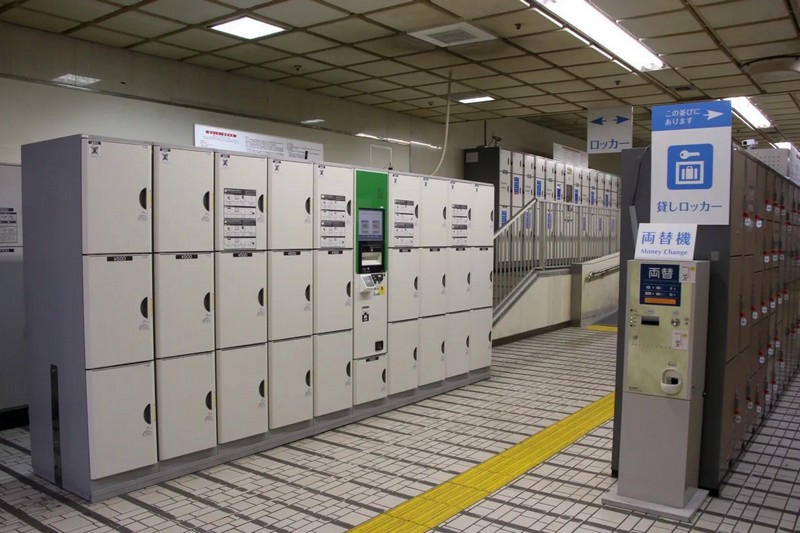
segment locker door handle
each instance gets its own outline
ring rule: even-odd
[[[493,222],[494,222],[494,211],[492,211],[494,210],[490,211],[490,221]]]
[[[417,357],[418,349],[416,346],[413,351],[412,356],[415,362],[416,360],[417,362]]]
[[[258,203],[259,212],[264,213],[264,196],[263,194],[259,196]]]
[[[417,290],[418,290],[418,276],[415,276],[413,284],[414,284],[414,289]]]
[[[443,207],[442,216],[443,214],[443,219],[447,220],[446,219],[446,214],[447,208],[445,207],[447,206]]]
[[[446,274],[442,276],[442,283],[443,287],[446,287]]]
[[[351,362],[348,362],[346,366],[346,374],[348,378],[351,377]]]
[[[445,345],[446,341],[443,341],[441,344],[441,351],[443,355],[445,352]]]
[[[204,306],[207,312],[211,312],[211,293],[209,292],[205,294],[204,301]]]
[[[305,297],[308,302],[311,302],[311,286],[310,284],[306,286],[305,291]]]
[[[488,335],[488,339],[491,343],[492,339],[492,332],[490,331]]]
[[[467,336],[466,339],[466,345],[468,349],[470,346],[470,336]]]
[[[311,385],[311,372],[310,370],[306,372],[305,379],[306,385],[310,387]]]
[[[143,415],[144,420],[148,425],[152,424],[152,411],[151,404],[149,404],[144,408]]]
[[[493,280],[493,272],[490,272],[489,275],[490,282],[494,281]]]
[[[419,204],[415,205],[414,212],[415,218],[419,218]]]
[[[147,188],[144,188],[140,191],[138,200],[142,208],[147,209]]]
[[[467,284],[470,285],[471,283],[471,273],[468,273],[467,276]]]
[[[265,398],[265,384],[266,386],[265,380],[262,380],[259,385],[259,395],[263,398]]]
[[[308,197],[305,202],[305,209],[308,215],[309,214],[310,216],[311,212],[311,199],[312,198]]]
[[[207,191],[203,196],[203,205],[206,210],[206,211],[210,211],[210,191]]]
[[[259,303],[263,308],[264,304],[264,290],[262,287],[259,291],[258,296],[258,301]]]
[[[347,204],[346,205],[346,211],[348,215],[352,215],[352,200],[348,200]]]
[[[385,385],[386,381],[386,370],[385,368],[382,372],[382,381]]]
[[[146,297],[141,301],[140,306],[140,312],[143,316],[145,318],[149,318],[148,303],[148,297]]]
[[[346,293],[348,297],[351,297],[351,288],[352,282],[349,282],[349,280],[346,286]]]
[[[471,208],[469,208],[468,211],[468,220],[471,220]]]
[[[205,403],[206,407],[210,410],[212,409],[212,392],[214,391],[209,391],[206,396],[205,399]]]

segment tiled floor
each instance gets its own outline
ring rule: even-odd
[[[344,531],[458,474],[610,392],[613,388],[615,336],[610,333],[565,329],[495,349],[492,379],[308,439],[95,504],[84,502],[32,475],[26,430],[0,431],[0,532],[33,531],[196,531],[200,532],[253,531]],[[794,440],[800,427],[800,384],[790,387],[725,486],[720,498],[707,500],[691,526],[603,508],[599,499],[614,481],[610,476],[611,423],[604,425],[544,463],[438,527],[436,531],[578,531],[582,532],[633,531],[734,531],[738,532],[795,531],[800,509],[800,439]]]

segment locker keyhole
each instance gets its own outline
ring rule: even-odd
[[[265,380],[262,380],[259,385],[258,391],[259,389],[259,395],[263,398],[265,398]]]

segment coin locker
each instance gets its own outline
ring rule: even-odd
[[[470,335],[469,340],[470,354],[470,371],[474,371],[480,369],[490,366],[492,355],[492,331],[493,309],[490,307],[470,310]]]
[[[354,185],[353,168],[318,164],[314,166],[314,248],[320,249],[353,248],[353,199]],[[282,225],[275,229],[279,231],[285,231]]]
[[[263,157],[234,154],[215,153],[215,251],[248,250],[265,250],[267,246],[266,210],[265,199],[267,184],[267,160]]]
[[[353,321],[352,305],[353,281],[352,271],[353,271],[353,250],[316,250],[312,253],[314,258],[313,273],[313,327],[314,333],[323,333],[348,329],[352,329]]]
[[[251,344],[259,344],[267,341],[266,293],[267,272],[267,252],[215,252],[215,336],[217,348],[226,348]]]
[[[447,330],[447,323],[446,316],[441,315],[419,319],[419,325],[420,335],[418,357],[418,386],[426,385],[444,380],[445,375],[446,340]]]
[[[266,433],[268,429],[267,384],[267,344],[259,344],[249,346],[216,351],[217,420],[217,437],[220,444],[234,441],[244,438]]]
[[[492,246],[494,234],[494,191],[492,186],[480,184],[474,184],[474,193],[470,213],[470,224],[468,240],[469,246]]]
[[[313,342],[311,336],[269,343],[268,364],[269,387],[268,388],[269,428],[274,429],[309,420],[313,417],[313,385],[312,378],[313,356]]]
[[[474,187],[470,184],[466,182],[453,180],[449,182],[448,199],[449,239],[450,246],[467,246],[469,239],[469,235],[471,223],[470,220],[473,200],[475,195]]]
[[[470,342],[471,326],[470,311],[455,313],[449,313],[446,317],[447,325],[445,371],[445,377],[449,378],[467,373],[470,369]]]
[[[472,304],[471,283],[472,276],[471,271],[472,248],[458,247],[446,249],[447,273],[446,278],[447,290],[446,292],[447,304],[446,312],[451,313],[461,311],[469,310]]]
[[[284,250],[309,249],[313,248],[312,201],[314,185],[314,175],[311,163],[270,159],[268,163],[268,210],[271,223],[268,229],[268,246],[270,250]]]
[[[545,177],[545,198],[548,200],[556,200],[556,194],[557,168],[555,160],[545,159],[545,168],[546,172]]]
[[[354,405],[358,405],[382,399],[387,396],[387,368],[386,355],[375,355],[369,357],[353,361],[354,372],[353,395],[353,401]]]
[[[445,246],[449,245],[448,212],[448,192],[449,184],[448,180],[423,177],[420,182],[420,197],[419,220],[420,246]]]
[[[420,177],[398,174],[390,174],[389,179],[389,247],[409,248],[419,245],[419,226],[418,222],[420,191]],[[493,196],[490,202],[493,206]]]
[[[420,316],[427,316],[444,314],[447,309],[447,248],[424,248],[420,250],[419,305]]]
[[[524,159],[523,193],[523,204],[527,204],[534,198],[536,166],[536,156],[529,154],[525,154]]]
[[[516,152],[512,153],[512,181],[511,185],[512,207],[521,207],[523,204],[524,170],[524,154]]]
[[[388,328],[389,347],[387,357],[387,393],[391,395],[415,389],[418,383],[419,329],[419,320],[406,320],[408,321],[389,323]]]
[[[351,408],[353,403],[353,371],[352,348],[352,331],[345,331],[314,336],[313,370],[315,374],[320,377],[314,381],[313,401],[314,407],[314,416],[318,417]]]
[[[419,284],[420,262],[419,249],[413,248],[398,248],[389,250],[389,264],[392,271],[392,276],[388,288],[388,321],[393,322],[419,318]]]
[[[493,305],[493,249],[489,247],[475,247],[469,249],[471,255],[470,266],[470,295],[471,300],[470,307],[474,309]]]
[[[312,297],[313,265],[312,250],[295,250],[293,251],[270,251],[268,270],[268,331],[270,341],[311,335],[313,331]]]

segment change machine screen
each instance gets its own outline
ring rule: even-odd
[[[666,262],[630,261],[628,265],[628,322],[626,330],[624,392],[683,399],[689,399],[695,386],[701,389],[703,384],[707,321],[709,265],[708,261]]]
[[[358,239],[359,273],[363,274],[381,272],[385,272],[383,259],[384,243],[384,210],[380,209],[360,208],[358,211]]]

